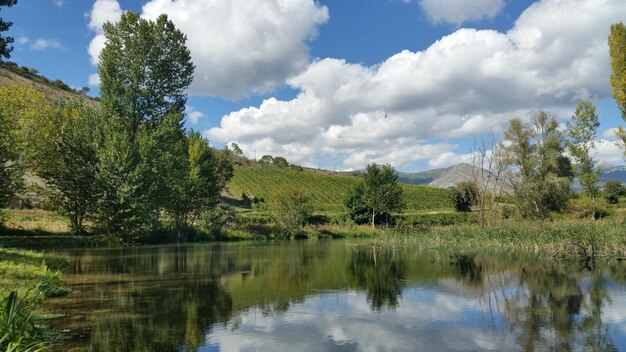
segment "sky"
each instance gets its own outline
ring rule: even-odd
[[[269,0],[19,0],[16,6],[0,9],[0,17],[14,23],[8,34],[15,38],[11,61],[37,69],[49,79],[59,79],[76,88],[88,86],[93,97],[98,95],[97,58],[105,43],[101,24],[117,21],[124,11],[134,11],[151,20],[165,13],[186,36],[196,70],[188,94],[186,128],[201,131],[216,148],[235,141],[249,158],[267,154],[286,157],[289,162],[322,169],[355,170],[373,162],[390,164],[400,171],[416,171],[446,167],[471,160],[470,154],[475,140],[486,134],[501,134],[512,117],[527,121],[540,109],[555,115],[564,126],[581,100],[591,100],[597,107],[601,124],[598,135],[596,160],[606,164],[623,165],[622,153],[615,143],[614,130],[622,121],[609,87],[610,70],[607,41],[610,24],[626,20],[626,0]]]

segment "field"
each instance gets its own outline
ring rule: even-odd
[[[309,170],[301,170],[290,168],[267,167],[259,166],[240,166],[236,165],[234,171],[234,175],[228,186],[229,194],[236,199],[241,199],[243,192],[249,197],[264,198],[266,201],[274,188],[286,186],[304,189],[310,193],[313,207],[316,212],[339,212],[344,210],[343,200],[350,188],[359,182],[360,177],[351,175]],[[447,189],[413,185],[403,183],[404,195],[407,206],[406,212],[413,212],[428,209],[446,209],[452,207],[451,196],[451,191]]]

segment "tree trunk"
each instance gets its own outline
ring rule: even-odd
[[[371,220],[373,230],[375,227],[375,213],[376,215],[375,209],[372,209],[372,218]]]

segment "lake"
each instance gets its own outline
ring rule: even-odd
[[[626,262],[615,260],[552,259],[516,253],[425,251],[410,247],[394,248],[370,247],[365,242],[336,240],[310,241],[219,244],[69,250],[60,253],[69,258],[70,266],[63,278],[76,294],[47,301],[45,309],[65,316],[52,321],[53,328],[63,332],[56,350],[93,351],[463,351],[626,350]]]

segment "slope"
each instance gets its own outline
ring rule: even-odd
[[[343,201],[349,189],[359,182],[360,177],[356,176],[316,170],[302,170],[291,168],[284,168],[261,166],[247,166],[235,165],[234,175],[228,186],[229,197],[241,199],[243,193],[250,197],[263,198],[267,200],[273,189],[286,186],[302,188],[310,193],[314,210],[319,211],[336,212],[344,210]],[[451,195],[451,190],[433,187],[412,185],[402,183],[408,212],[425,209],[452,208]]]

